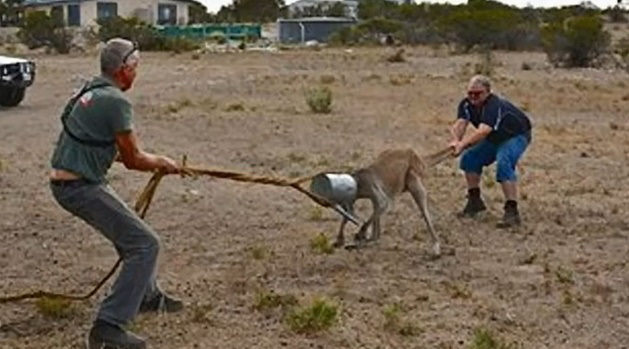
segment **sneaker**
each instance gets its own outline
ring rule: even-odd
[[[506,201],[504,208],[504,214],[502,220],[498,225],[499,228],[507,228],[520,225],[521,221],[516,202],[514,201]]]
[[[88,334],[86,344],[87,349],[146,349],[147,347],[145,340],[131,332],[126,331],[119,327],[99,320],[97,320]]]
[[[161,293],[150,301],[146,301],[141,304],[139,309],[139,313],[154,312],[165,312],[172,313],[181,311],[185,307],[182,301],[174,298],[163,293]]]
[[[465,217],[473,217],[477,214],[481,212],[486,210],[486,206],[484,202],[480,196],[469,196],[468,194],[468,199],[466,205],[463,210],[460,216]]]

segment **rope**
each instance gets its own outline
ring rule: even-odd
[[[328,200],[302,187],[301,184],[310,180],[320,174],[294,179],[277,178],[273,177],[249,175],[237,172],[221,170],[190,167],[186,166],[187,158],[188,157],[184,156],[180,174],[182,178],[187,176],[196,177],[201,175],[232,180],[242,182],[270,185],[281,187],[290,187],[304,194],[316,203],[324,207],[333,209],[343,215],[345,214],[338,207]],[[38,298],[60,299],[71,300],[86,300],[93,296],[115,272],[122,262],[121,256],[111,269],[99,283],[88,293],[84,295],[70,295],[43,291],[39,291],[13,296],[0,297],[0,304],[15,302],[27,299]],[[156,171],[153,175],[136,201],[134,208],[141,219],[144,219],[160,182],[166,174],[160,171]],[[449,157],[452,149],[448,148],[427,157],[430,166],[442,161]]]
[[[181,177],[189,176],[196,177],[201,175],[233,180],[236,181],[254,183],[293,188],[306,195],[315,202],[324,207],[330,207],[335,208],[333,204],[324,198],[313,193],[301,187],[301,184],[310,180],[316,175],[291,180],[280,178],[261,176],[253,176],[241,173],[221,170],[205,169],[184,166],[186,159],[184,156],[184,165],[181,170]],[[86,300],[93,296],[106,282],[115,272],[122,262],[122,258],[119,258],[111,269],[99,283],[88,293],[84,295],[70,295],[52,292],[43,291],[39,291],[13,296],[0,297],[0,304],[15,302],[27,299],[40,298],[75,300]],[[144,219],[160,182],[166,174],[162,172],[155,172],[136,201],[135,210],[139,215],[140,218]]]

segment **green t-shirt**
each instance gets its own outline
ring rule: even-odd
[[[51,161],[52,168],[66,170],[81,176],[85,179],[97,183],[102,183],[106,181],[105,177],[114,160],[117,153],[115,142],[116,133],[131,131],[133,114],[131,104],[120,89],[105,77],[100,76],[93,79],[88,86],[107,84],[107,86],[93,89],[85,93],[73,106],[66,120],[66,126],[73,135],[83,141],[111,142],[111,144],[103,146],[95,146],[82,143],[69,136],[65,131],[61,131]]]

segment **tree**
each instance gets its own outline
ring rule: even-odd
[[[346,5],[340,2],[336,2],[332,4],[328,4],[324,3],[306,7],[302,9],[297,9],[292,13],[291,17],[295,18],[314,17],[342,17],[346,16],[348,10]]]
[[[588,66],[599,56],[607,50],[610,42],[610,34],[604,30],[604,23],[600,16],[592,15],[583,15],[568,18],[562,21],[557,21],[547,24],[542,27],[542,43],[549,59],[552,63],[559,64],[563,64],[568,67],[584,67]]]
[[[252,22],[259,23],[271,21],[274,21],[281,16],[285,5],[285,0],[233,0],[232,4],[227,6],[222,6],[217,15],[220,21],[239,22]]]
[[[15,26],[19,25],[22,19],[22,6],[23,0],[0,0],[0,26]]]
[[[214,17],[208,12],[207,7],[198,1],[194,1],[189,8],[189,24],[204,23],[214,22]]]

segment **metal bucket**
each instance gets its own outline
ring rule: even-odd
[[[344,205],[342,204],[354,202],[357,190],[357,184],[354,178],[348,174],[341,174],[323,173],[314,177],[311,182],[310,189],[314,193],[323,197],[337,204]]]

